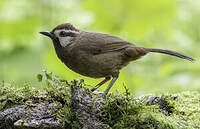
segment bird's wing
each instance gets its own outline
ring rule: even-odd
[[[81,48],[93,54],[101,54],[109,52],[118,51],[128,47],[131,45],[131,46],[135,46],[135,45],[124,40],[117,37],[106,34],[97,33],[89,32],[85,32],[84,35],[81,36],[81,42],[78,44],[82,46]]]

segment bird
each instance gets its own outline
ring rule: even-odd
[[[149,53],[159,53],[166,54],[188,60],[192,62],[196,60],[195,59],[175,51],[162,49],[152,48],[147,48],[136,45],[130,42],[124,40],[118,37],[103,33],[91,32],[80,30],[75,27],[70,23],[65,23],[56,26],[52,31],[42,31],[39,33],[48,37],[52,40],[57,57],[70,69],[75,72],[87,77],[96,78],[104,78],[104,80],[99,83],[91,89],[91,93],[94,91],[112,78],[108,86],[104,92],[104,95],[107,95],[109,91],[118,78],[120,73],[120,70],[126,66],[131,62],[139,59],[145,55]]]

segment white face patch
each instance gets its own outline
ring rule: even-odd
[[[54,33],[55,35],[59,40],[62,47],[65,47],[74,40],[75,37],[67,36],[62,36],[64,37],[60,36],[60,32],[63,31],[67,33],[73,33],[77,34],[80,32],[72,30],[60,29],[62,30],[56,30]]]

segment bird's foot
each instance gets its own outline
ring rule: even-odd
[[[99,87],[96,86],[91,89],[89,90],[92,92],[93,92]]]

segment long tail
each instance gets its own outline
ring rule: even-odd
[[[147,51],[151,52],[162,53],[174,56],[188,60],[192,62],[193,62],[195,61],[196,60],[190,57],[177,52],[169,50],[160,49],[150,48],[146,48]]]

